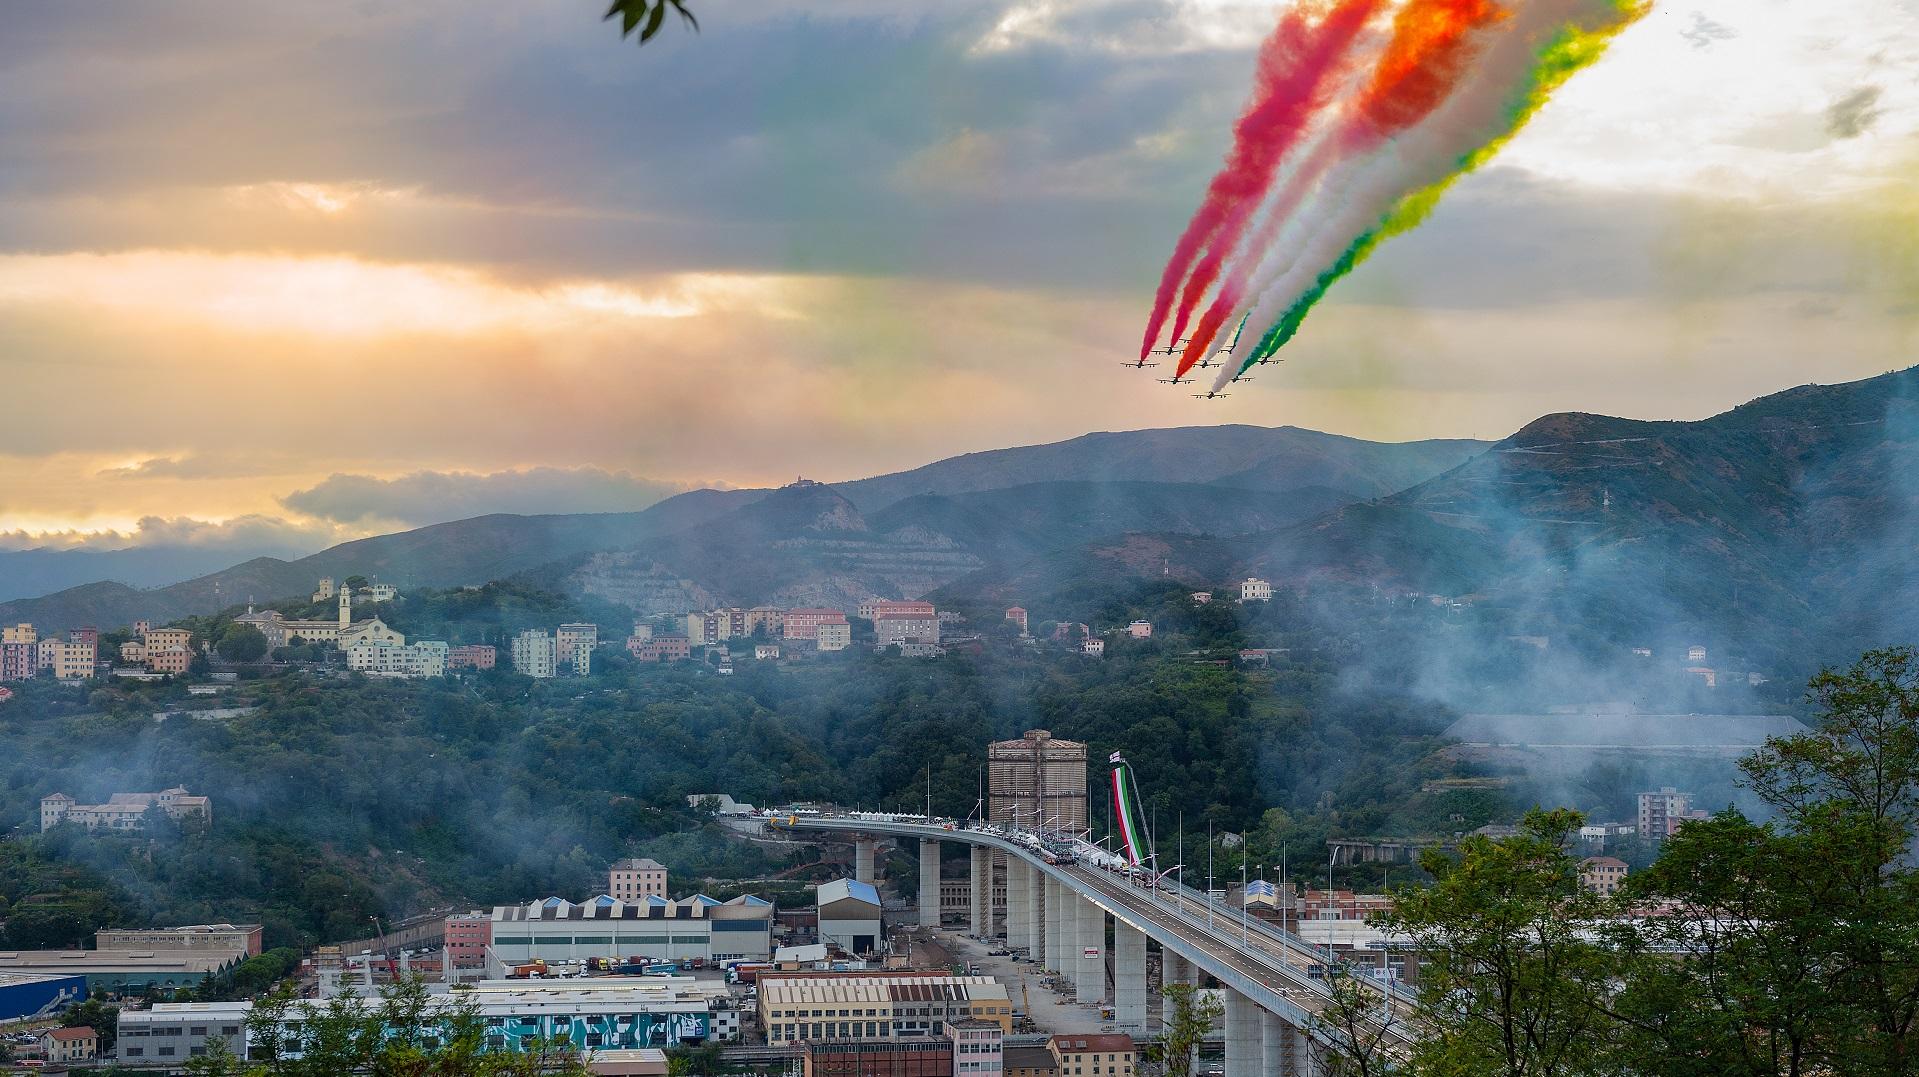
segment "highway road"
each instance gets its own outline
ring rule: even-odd
[[[1309,1030],[1331,994],[1321,973],[1330,959],[1324,951],[1260,920],[1242,918],[1225,905],[1167,881],[1161,887],[1143,888],[1125,875],[1082,863],[1051,863],[1001,828],[970,827],[957,821],[911,819],[858,813],[851,814],[773,815],[768,824],[795,830],[859,833],[983,845],[1024,861],[1148,936],[1296,1027]],[[1413,997],[1403,989],[1366,975],[1354,979],[1381,1000],[1378,1020],[1385,1020],[1387,1039],[1402,1047],[1411,1044],[1415,1010]]]

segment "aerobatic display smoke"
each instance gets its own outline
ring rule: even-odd
[[[1155,351],[1170,315],[1173,327],[1164,353],[1179,355],[1175,380],[1200,365],[1228,326],[1240,326],[1213,386],[1215,392],[1282,349],[1330,287],[1366,259],[1382,241],[1421,224],[1451,183],[1490,159],[1570,76],[1598,59],[1613,37],[1650,9],[1646,0],[1349,0],[1343,3],[1302,3],[1286,12],[1260,52],[1254,93],[1236,126],[1234,146],[1164,269],[1142,345],[1141,359]],[[1210,293],[1190,339],[1183,336],[1193,314]]]

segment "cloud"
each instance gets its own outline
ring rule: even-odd
[[[495,513],[537,514],[635,511],[698,485],[653,480],[593,467],[569,468],[539,467],[490,473],[420,471],[390,479],[339,473],[312,487],[289,494],[281,500],[290,509],[316,518],[349,524],[386,520],[416,526]]]
[[[1869,130],[1878,120],[1882,114],[1879,104],[1883,90],[1876,86],[1864,86],[1847,94],[1829,106],[1826,112],[1826,130],[1834,137],[1840,139],[1856,138]]]
[[[1732,40],[1738,36],[1737,32],[1730,27],[1708,18],[1704,13],[1695,11],[1692,15],[1692,25],[1686,30],[1681,32],[1681,36],[1695,49],[1705,49],[1710,47],[1716,42]]]
[[[0,550],[54,549],[99,551],[159,547],[187,548],[235,552],[236,557],[275,556],[286,558],[304,556],[349,537],[328,522],[292,521],[276,516],[250,514],[223,521],[210,521],[185,517],[146,516],[127,529],[29,531],[22,529],[0,531]]]

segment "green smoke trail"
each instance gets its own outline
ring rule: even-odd
[[[1445,192],[1458,180],[1494,157],[1546,103],[1550,96],[1574,74],[1597,61],[1616,35],[1651,9],[1650,0],[1611,0],[1612,16],[1596,29],[1568,26],[1542,47],[1525,81],[1515,92],[1499,132],[1460,158],[1445,178],[1405,195],[1372,228],[1360,234],[1269,329],[1242,362],[1239,373],[1272,356],[1295,336],[1307,315],[1331,287],[1369,257],[1382,241],[1416,228],[1428,218]]]

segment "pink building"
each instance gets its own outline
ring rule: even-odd
[[[1021,607],[1015,606],[1008,608],[1005,612],[1005,619],[1014,622],[1022,634],[1028,633],[1028,611]]]
[[[610,867],[608,895],[622,902],[637,902],[651,896],[665,898],[667,894],[667,871],[663,864],[649,858],[631,859],[618,860]]]
[[[784,636],[789,639],[818,639],[820,624],[846,625],[847,621],[845,613],[841,610],[820,608],[805,608],[786,611],[784,622]]]
[[[449,670],[463,669],[488,670],[495,668],[497,657],[497,649],[491,645],[466,645],[448,649],[445,666]]]
[[[492,922],[489,913],[477,911],[449,916],[444,924],[444,946],[454,968],[463,969],[483,968],[486,964],[486,953],[492,942]]]
[[[1153,630],[1151,623],[1144,620],[1135,620],[1129,624],[1127,631],[1132,638],[1141,639],[1151,637]]]

